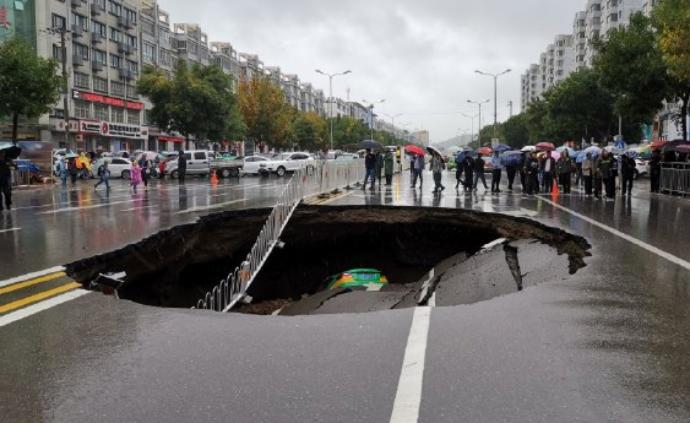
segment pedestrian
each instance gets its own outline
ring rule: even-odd
[[[660,191],[661,162],[661,154],[658,150],[653,152],[652,157],[649,164],[650,168],[650,173],[651,193],[659,193]]]
[[[433,154],[431,162],[431,169],[433,176],[435,186],[433,192],[434,194],[441,192],[445,190],[445,188],[442,184],[442,173],[445,168],[445,164],[443,159],[437,154]]]
[[[148,187],[148,178],[150,169],[148,160],[147,160],[145,154],[140,161],[139,163],[142,179],[145,189],[149,188]]]
[[[183,151],[179,151],[178,156],[178,173],[179,183],[184,185],[185,181],[187,166],[187,161]]]
[[[550,151],[547,151],[543,161],[541,165],[541,169],[543,173],[542,179],[543,183],[543,192],[549,193],[553,186],[554,178],[554,174],[556,171],[556,161],[552,156]]]
[[[576,180],[575,185],[578,187],[582,185],[583,179],[582,167],[582,163],[577,162],[577,160],[575,160],[576,174]]]
[[[634,159],[626,154],[622,154],[621,159],[622,191],[622,195],[631,195],[635,173],[636,167],[636,163]]]
[[[591,196],[593,187],[594,169],[594,162],[591,152],[587,152],[585,160],[582,163],[581,170],[582,168],[582,176],[584,181],[585,191],[585,196]]]
[[[527,192],[527,173],[526,169],[525,164],[527,160],[527,153],[523,152],[522,154],[521,163],[519,167],[520,177],[521,184],[523,192]]]
[[[136,161],[133,161],[131,166],[130,175],[131,180],[130,182],[134,193],[136,194],[138,185],[142,182],[142,176],[141,169]]]
[[[519,169],[521,166],[520,165],[513,162],[509,162],[511,163],[505,167],[506,169],[508,180],[508,190],[511,191],[513,190],[513,185],[517,174]]]
[[[479,154],[474,160],[474,168],[473,166],[474,173],[474,177],[473,188],[475,192],[478,190],[478,183],[481,179],[483,185],[486,192],[488,188],[485,178],[484,169],[485,171],[485,162]]]
[[[386,182],[386,186],[392,186],[392,181],[394,170],[394,162],[395,162],[393,154],[390,150],[387,150],[384,159],[384,170]]]
[[[529,195],[534,195],[539,193],[539,181],[538,176],[540,169],[540,165],[539,160],[535,152],[531,152],[525,161],[523,168],[524,168],[526,183],[526,193]]]
[[[464,172],[463,159],[464,157],[462,152],[458,152],[460,153],[457,153],[454,159],[455,160],[456,168],[456,191],[458,190],[461,183],[464,187],[464,183],[462,180],[463,170]]]
[[[612,158],[610,153],[606,151],[603,151],[601,160],[599,160],[598,167],[601,179],[604,185],[605,193],[607,198],[611,199],[615,198],[615,187],[614,164],[613,158]]]
[[[412,186],[413,190],[416,186],[417,179],[419,179],[420,185],[420,191],[423,186],[423,173],[425,169],[425,160],[424,156],[415,156],[413,167],[414,169],[414,177]]]
[[[375,174],[378,181],[378,185],[379,189],[381,188],[383,176],[384,160],[383,154],[381,152],[377,152],[376,155],[376,170]]]
[[[8,211],[11,209],[12,201],[12,194],[10,162],[6,157],[6,153],[0,150],[0,211],[4,210],[3,209],[3,196],[4,198],[4,206]]]
[[[76,185],[78,173],[79,173],[77,166],[76,158],[72,157],[68,159],[68,171],[72,185]]]
[[[60,177],[62,184],[63,187],[67,185],[68,171],[68,167],[66,159],[62,158],[59,158],[58,161],[56,170],[59,177]]]
[[[500,158],[498,151],[494,151],[491,161],[493,167],[492,174],[492,186],[491,193],[500,193],[500,184],[501,180],[502,172],[504,166]]]
[[[362,189],[365,190],[369,179],[371,179],[371,190],[374,190],[376,181],[375,176],[376,166],[377,160],[376,155],[372,153],[371,149],[367,149],[365,157],[365,177]]]
[[[567,150],[564,150],[556,165],[557,175],[558,173],[559,184],[564,194],[571,194],[571,182],[573,167],[573,163],[571,159]]]
[[[473,177],[474,161],[471,156],[467,154],[464,159],[462,165],[465,176],[464,187],[464,191],[467,193],[471,193],[473,189]]]
[[[98,168],[97,170],[99,178],[99,182],[95,184],[94,189],[98,188],[101,184],[105,184],[107,192],[110,190],[109,180],[110,176],[110,172],[108,168],[108,161],[104,159],[103,165]]]

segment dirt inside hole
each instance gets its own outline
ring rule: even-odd
[[[285,247],[275,250],[249,290],[254,304],[240,308],[240,312],[269,314],[315,295],[324,295],[325,281],[329,276],[354,268],[373,268],[381,270],[392,283],[384,292],[376,294],[389,304],[413,304],[405,298],[414,296],[429,270],[450,258],[460,258],[454,266],[460,266],[465,259],[476,255],[484,245],[500,238],[514,241],[531,240],[550,249],[565,260],[562,271],[572,273],[584,266],[584,259],[588,254],[589,244],[581,238],[527,219],[462,210],[418,208],[299,206],[282,237]],[[102,272],[127,271],[126,283],[119,293],[120,297],[147,305],[167,307],[190,307],[241,262],[251,246],[270,210],[250,210],[220,213],[200,219],[197,223],[173,228],[117,251],[68,265],[68,273],[85,285]],[[520,276],[512,262],[519,258],[510,248],[510,258],[498,258],[508,269],[511,278]],[[401,297],[396,303],[392,291]]]

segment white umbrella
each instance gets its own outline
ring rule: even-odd
[[[521,149],[521,152],[532,152],[536,151],[536,147],[534,146],[526,146]]]

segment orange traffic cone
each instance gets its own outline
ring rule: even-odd
[[[558,197],[560,194],[559,188],[558,184],[556,180],[554,180],[551,193],[552,197]]]
[[[211,177],[210,182],[211,180],[211,185],[216,186],[219,182],[218,178],[216,174],[215,170],[211,170]]]

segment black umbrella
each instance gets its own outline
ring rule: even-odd
[[[17,159],[20,155],[22,150],[20,147],[14,146],[10,146],[8,147],[0,147],[0,152],[4,153],[5,155],[5,159],[8,160],[13,160]]]
[[[360,148],[364,149],[377,150],[383,150],[383,146],[379,143],[377,141],[371,140],[364,140],[359,144]]]

